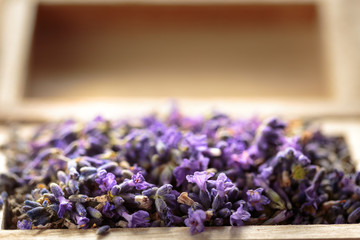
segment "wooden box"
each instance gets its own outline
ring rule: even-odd
[[[16,120],[26,123],[60,119],[70,116],[86,119],[100,113],[107,117],[130,117],[154,111],[167,112],[169,99],[177,99],[183,111],[187,114],[205,113],[214,108],[236,116],[259,114],[263,116],[276,114],[292,118],[298,117],[317,120],[328,133],[342,134],[348,141],[354,160],[360,160],[360,44],[360,37],[357,24],[360,20],[360,2],[355,0],[128,0],[1,0],[0,5],[1,16],[0,61],[0,121]],[[261,226],[207,228],[204,233],[191,237],[187,228],[113,229],[105,238],[116,238],[130,239],[143,237],[154,239],[182,238],[219,239],[359,239],[360,224],[347,225]],[[0,230],[0,237],[25,239],[30,236],[44,239],[50,237],[97,238],[93,230],[50,230],[40,231]],[[5,136],[6,126],[0,126],[0,143]],[[0,163],[5,162],[5,157],[0,154]],[[6,169],[0,165],[1,172]]]

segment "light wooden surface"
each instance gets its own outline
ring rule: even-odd
[[[297,239],[295,240],[305,239],[309,240],[316,239],[335,239],[339,240],[346,239],[360,239],[360,224],[346,224],[342,225],[290,225],[268,226],[255,226],[233,227],[207,227],[203,233],[191,236],[188,228],[182,227],[164,228],[110,229],[109,234],[102,236],[95,235],[95,229],[87,230],[6,230],[0,231],[0,239],[13,239],[19,240],[32,238],[48,240],[51,239],[62,239],[67,238],[75,240],[90,239],[125,240],[142,239],[167,240],[172,239],[176,240],[197,239],[242,239],[247,240],[254,239],[277,239],[281,240],[290,239]]]

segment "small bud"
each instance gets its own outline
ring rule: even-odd
[[[148,210],[151,208],[153,202],[146,196],[142,195],[139,195],[135,196],[135,201],[139,203],[139,206],[137,206],[141,209]]]
[[[222,208],[224,209],[220,209],[217,213],[218,216],[222,218],[226,218],[230,216],[231,215],[231,211],[227,208]]]
[[[122,169],[122,175],[125,177],[123,178],[131,179],[133,175],[133,174],[130,170],[124,169],[123,171]]]
[[[39,218],[44,214],[46,213],[45,207],[44,209],[41,205],[41,207],[37,207],[30,210],[26,213],[28,217],[32,220],[34,220]]]
[[[217,157],[221,156],[222,152],[221,153],[221,149],[217,148],[209,148],[208,150],[210,155],[213,157]]]
[[[273,208],[282,210],[286,209],[284,201],[281,198],[274,190],[270,188],[266,188],[265,191],[267,195],[271,201],[270,206]]]
[[[207,191],[200,190],[200,194],[199,195],[201,204],[206,208],[206,209],[210,207],[211,203],[211,197],[208,191],[206,190]]]
[[[97,168],[93,167],[84,167],[80,168],[80,173],[85,176],[90,176],[88,175],[96,174],[97,172]]]
[[[217,226],[223,226],[223,218],[216,218],[213,222],[214,225]]]
[[[69,174],[71,179],[76,180],[79,178],[79,174],[77,170],[73,167],[71,169],[70,167]]]
[[[179,203],[186,204],[184,205],[192,206],[194,203],[194,201],[189,197],[187,192],[182,192],[178,198],[177,201]]]
[[[96,232],[97,235],[103,235],[107,234],[108,231],[110,227],[109,225],[105,225],[100,227],[99,227]]]
[[[57,198],[64,195],[64,194],[60,187],[55,183],[51,183],[50,185],[50,189],[52,193],[53,193],[56,198]]]
[[[115,196],[119,194],[121,190],[120,185],[114,185],[112,188],[110,194],[111,192],[111,195]]]
[[[88,213],[94,218],[97,219],[101,219],[102,217],[102,215],[100,211],[96,210],[97,209],[90,207],[88,207],[86,208]]]
[[[76,211],[80,216],[85,217],[87,214],[87,212],[85,208],[81,203],[77,202],[75,205]]]
[[[79,192],[79,188],[78,181],[73,179],[71,179],[68,181],[68,185],[70,190],[72,194],[77,194]]]
[[[113,204],[114,202],[115,206],[120,206],[125,202],[123,198],[119,196],[115,196],[113,199]]]
[[[349,223],[356,223],[357,221],[360,217],[360,207],[357,208],[352,212],[349,214],[348,219],[347,219]]]
[[[289,172],[287,171],[282,171],[281,186],[284,187],[289,187],[291,186],[291,182]]]
[[[37,202],[29,200],[25,200],[24,204],[31,207],[32,208],[41,207],[41,204]]]
[[[206,221],[210,221],[212,217],[214,214],[213,210],[210,209],[210,210],[205,211],[206,217]]]
[[[217,194],[214,199],[212,203],[212,209],[216,211],[219,207],[222,207],[220,206],[224,203],[223,198],[222,198]]]
[[[120,221],[116,223],[116,226],[123,228],[126,228],[128,224],[129,223],[123,220],[120,220]]]
[[[75,194],[77,195],[73,195],[69,196],[69,200],[72,202],[76,202],[83,203],[87,202],[88,197],[87,195],[79,194]]]

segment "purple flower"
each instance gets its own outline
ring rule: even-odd
[[[149,214],[148,212],[141,210],[139,210],[131,215],[126,212],[123,212],[122,215],[128,222],[128,223],[127,227],[131,228],[142,227],[148,227],[150,226],[149,219],[150,219]]]
[[[70,201],[64,198],[63,197],[61,201],[59,197],[59,201],[60,201],[58,214],[59,218],[63,218],[65,214],[67,211],[71,211],[72,209],[72,204],[69,202]]]
[[[233,213],[230,217],[230,224],[233,226],[242,226],[244,225],[244,221],[248,221],[250,219],[251,215],[249,212],[243,209],[243,204],[240,204],[240,205],[237,210],[237,211]]]
[[[311,162],[308,158],[299,151],[291,147],[288,147],[283,150],[278,152],[276,158],[280,158],[285,159],[292,162],[298,162],[302,165],[304,166],[310,164]]]
[[[214,184],[216,188],[214,189],[212,189],[212,194],[215,196],[217,193],[220,197],[224,197],[226,193],[235,187],[235,186],[231,181],[226,175],[225,173],[220,173],[218,176],[217,180],[208,180],[208,182]]]
[[[185,225],[188,227],[190,227],[190,230],[191,234],[195,234],[203,232],[205,228],[204,224],[206,217],[206,215],[204,211],[202,210],[198,210],[194,211],[190,208],[188,211],[188,218],[184,220]]]
[[[247,191],[248,201],[247,203],[250,210],[253,210],[254,208],[258,211],[261,211],[265,208],[262,206],[269,204],[270,202],[270,200],[266,197],[262,195],[263,189],[264,188],[259,188],[255,190],[249,190]]]
[[[282,122],[275,118],[271,118],[267,123],[262,129],[261,133],[257,137],[255,142],[260,155],[262,155],[258,157],[266,157],[269,155],[273,155],[274,153],[281,144],[285,141],[284,138],[284,130],[286,126],[285,123]]]
[[[188,181],[188,182],[197,184],[201,191],[206,191],[206,181],[214,175],[215,174],[211,172],[209,173],[205,172],[207,171],[204,171],[200,172],[195,172],[194,175],[187,175],[186,178]]]
[[[28,230],[32,229],[32,225],[31,221],[26,220],[20,221],[20,219],[17,223],[17,228],[21,230]]]
[[[181,132],[174,127],[169,127],[171,128],[166,129],[163,136],[161,136],[160,140],[164,143],[167,148],[167,149],[172,148],[177,148],[180,141],[181,141],[182,137],[182,136]]]
[[[97,177],[95,180],[99,185],[99,188],[104,192],[111,190],[113,186],[117,184],[116,180],[115,179],[115,175],[111,173],[107,173],[107,171],[103,169],[98,172]]]
[[[254,162],[249,153],[247,152],[249,151],[244,151],[240,154],[233,154],[231,155],[231,159],[235,162],[239,164],[241,168],[245,170],[249,170],[250,168],[254,163]]]
[[[133,175],[132,178],[133,183],[135,186],[137,190],[144,190],[152,186],[152,184],[149,184],[149,183],[145,181],[145,179],[141,173],[139,171],[138,173]]]
[[[51,183],[50,185],[50,189],[59,202],[59,207],[58,214],[59,218],[63,218],[66,212],[72,210],[72,205],[70,201],[66,199],[65,200],[64,194],[60,187],[56,184],[55,183]]]
[[[191,132],[189,132],[184,136],[183,141],[183,147],[185,147],[185,149],[189,149],[192,153],[204,151],[207,149],[208,145],[207,140],[207,136],[205,135],[195,135]]]
[[[102,214],[107,217],[109,218],[113,218],[115,216],[114,209],[115,211],[115,206],[111,204],[107,201],[106,201],[105,205],[102,211]]]
[[[199,170],[200,170],[200,162],[195,160],[184,159],[181,164],[181,165],[177,167],[173,170],[173,174],[175,177],[177,182],[177,186],[180,186],[185,180],[187,175],[192,174],[196,171]]]
[[[74,213],[74,217],[73,217],[77,224],[78,225],[82,228],[86,228],[88,223],[89,223],[90,220],[87,217],[83,216],[78,215],[80,214]]]

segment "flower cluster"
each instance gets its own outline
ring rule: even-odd
[[[177,109],[173,109],[165,120],[161,120],[155,116],[149,116],[136,121],[127,120],[111,121],[98,117],[88,123],[80,123],[71,120],[40,126],[29,141],[24,141],[17,137],[11,140],[4,149],[8,157],[9,172],[0,176],[0,191],[6,191],[0,199],[0,207],[6,199],[11,210],[12,228],[26,229],[43,228],[98,228],[98,234],[104,234],[111,228],[160,227],[189,226],[191,234],[201,233],[208,226],[232,226],[272,224],[349,223],[360,223],[360,173],[355,173],[344,140],[337,137],[328,137],[304,124],[285,123],[275,118],[263,121],[256,118],[237,120],[223,114],[214,114],[208,117],[185,117]]]

